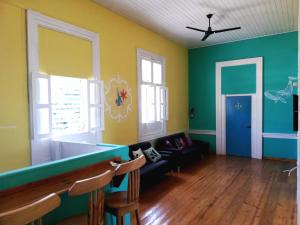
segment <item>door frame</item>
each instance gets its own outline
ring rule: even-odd
[[[225,67],[239,66],[243,65],[254,64],[256,65],[256,92],[254,93],[244,94],[245,95],[251,95],[252,108],[251,111],[251,157],[253,158],[262,159],[262,115],[263,103],[262,99],[263,67],[263,57],[258,57],[254,58],[250,58],[237,60],[218,62],[216,64],[216,153],[220,155],[226,155],[226,105],[225,103],[226,97],[231,95],[222,95],[221,88],[221,78],[222,68]],[[237,94],[235,96],[243,96],[243,94]]]

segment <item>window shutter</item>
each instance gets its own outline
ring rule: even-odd
[[[32,73],[31,77],[32,83],[32,93],[31,97],[33,126],[32,131],[32,138],[35,140],[42,138],[46,138],[50,137],[51,133],[51,125],[52,127],[51,120],[51,95],[50,76],[38,73]]]
[[[89,110],[88,108],[89,118],[89,131],[93,133],[97,133],[103,130],[104,130],[104,97],[103,82],[98,80],[89,80],[88,83],[88,102]]]
[[[168,88],[166,87],[160,87],[160,105],[161,119],[164,120],[168,120]]]

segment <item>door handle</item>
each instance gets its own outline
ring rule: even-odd
[[[247,125],[246,128],[251,128],[251,125]]]

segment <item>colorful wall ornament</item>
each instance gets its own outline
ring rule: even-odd
[[[132,102],[131,87],[130,89],[126,80],[122,80],[118,74],[111,79],[110,80],[106,86],[105,84],[105,99],[106,99],[105,103],[106,107],[105,106],[105,111],[109,113],[110,117],[114,120],[116,120],[119,122],[124,119],[127,118],[128,113],[132,110],[131,105],[132,107]]]

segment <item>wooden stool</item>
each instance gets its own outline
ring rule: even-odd
[[[120,164],[120,167],[116,170],[115,174],[116,176],[125,174],[129,172],[128,188],[128,192],[117,192],[111,193],[109,197],[105,201],[105,210],[110,213],[117,217],[117,225],[125,224],[124,219],[124,214],[131,212],[135,212],[137,224],[140,224],[139,211],[139,200],[140,178],[140,172],[139,168],[143,166],[146,162],[145,156],[142,155],[138,158],[134,160],[124,163]]]
[[[112,181],[113,173],[109,170],[104,173],[97,176],[75,182],[69,190],[68,192],[69,196],[77,196],[89,193],[89,210],[88,215],[73,216],[62,221],[57,224],[60,225],[102,225],[104,220],[103,221],[104,209],[104,192],[103,188]]]
[[[7,212],[0,214],[0,224],[3,225],[24,225],[29,224],[33,225],[36,220],[38,225],[42,225],[42,219],[41,217],[58,207],[60,205],[61,201],[58,195],[54,194],[51,194],[39,200],[27,205]]]

